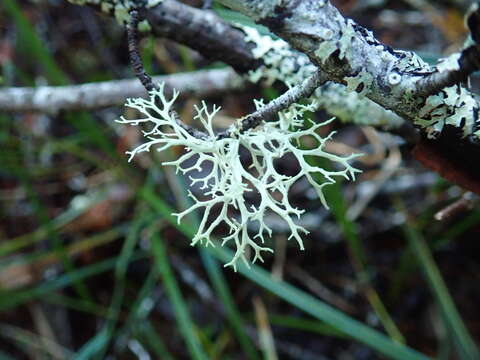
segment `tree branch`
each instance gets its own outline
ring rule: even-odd
[[[140,20],[139,15],[137,10],[130,11],[130,22],[126,26],[127,31],[128,45],[130,60],[132,67],[136,76],[144,87],[148,92],[159,88],[155,84],[150,76],[146,73],[138,48],[138,25]]]
[[[238,127],[233,130],[228,130],[225,132],[218,135],[218,138],[230,137],[236,131],[242,133],[259,125],[262,121],[266,121],[270,120],[274,117],[281,111],[286,109],[291,105],[304,98],[310,97],[319,86],[323,84],[326,80],[321,73],[317,71],[312,76],[296,86],[290,89],[278,97],[274,99],[256,111],[248,115],[242,119]]]
[[[480,69],[480,44],[478,43],[480,39],[480,9],[476,3],[468,15],[466,21],[470,31],[470,38],[467,42],[467,46],[460,53],[456,53],[443,60],[437,67],[437,71],[419,80],[417,84],[417,94],[420,96],[425,96],[437,93],[444,88],[466,81],[472,73]]]
[[[444,89],[441,93],[427,97],[417,93],[419,81],[433,73],[442,71],[431,67],[423,61],[414,53],[395,50],[379,42],[371,32],[360,26],[350,19],[345,19],[329,1],[303,0],[279,3],[275,0],[220,0],[220,2],[241,12],[267,27],[295,48],[308,56],[311,61],[323,71],[330,80],[340,84],[349,84],[353,81],[358,85],[356,91],[360,92],[384,108],[389,109],[404,118],[425,129],[429,137],[437,137],[445,125],[450,125],[461,129],[464,137],[471,136],[477,141],[480,137],[478,110],[479,106],[473,95],[466,89],[460,86]]]
[[[198,9],[173,0],[164,0],[161,4],[140,13],[150,24],[153,34],[164,37],[185,45],[199,52],[207,59],[220,60],[231,66],[241,74],[257,68],[262,64],[262,60],[254,57],[252,51],[255,45],[246,41],[244,32],[232,26],[217,16],[214,12]]]
[[[311,77],[293,87],[281,96],[273,100],[259,109],[254,113],[247,116],[235,127],[217,135],[218,139],[236,136],[256,127],[263,121],[267,121],[279,112],[286,109],[291,105],[305,97],[311,96],[315,90],[320,85],[326,81],[320,72],[316,71]],[[160,86],[154,83],[152,79],[146,72],[138,50],[138,26],[140,19],[137,9],[130,11],[130,21],[127,26],[129,53],[132,66],[137,77],[148,92],[153,95],[153,89],[157,92],[163,92],[164,84]],[[176,122],[180,126],[192,136],[201,139],[208,139],[208,135],[193,127],[189,126],[182,122],[175,110],[171,110],[172,115]]]
[[[56,113],[62,110],[94,109],[125,104],[125,98],[133,98],[146,96],[147,92],[138,79],[116,80],[66,86],[14,87],[0,89],[0,108],[5,111],[18,112],[23,111],[35,111],[49,113]],[[210,96],[243,89],[246,82],[231,69],[214,69],[152,77],[155,83],[165,82],[167,90],[176,89],[184,96],[194,95],[201,97]]]
[[[313,74],[316,69],[305,55],[296,51],[287,44],[283,44],[281,54],[270,51],[270,57],[282,58],[283,69],[288,69],[287,73],[275,69],[272,64],[266,64],[264,57],[255,55],[260,45],[252,39],[252,34],[247,35],[244,29],[236,28],[229,24],[212,12],[194,8],[173,0],[164,0],[161,3],[140,11],[140,15],[148,19],[152,32],[158,36],[165,37],[186,45],[198,51],[207,58],[222,61],[230,65],[236,70],[242,72],[253,71],[254,76],[249,76],[249,80],[255,82],[266,78],[271,82],[276,80],[284,83],[292,80],[291,75],[295,74],[295,83],[301,82]],[[393,129],[402,125],[403,121],[400,117],[389,110],[383,108],[362,95],[349,90],[343,86],[329,82],[315,91],[315,98],[319,107],[325,110],[342,121]],[[73,3],[90,6],[100,10],[101,6],[97,0],[67,0]],[[105,7],[104,11],[114,17],[114,12]],[[102,0],[108,2],[116,0]]]
[[[416,93],[419,96],[428,96],[437,93],[443,89],[460,83],[466,81],[471,74],[479,69],[480,69],[480,48],[478,45],[474,45],[467,48],[460,53],[456,53],[444,60],[445,64],[445,71],[436,71],[418,81]]]

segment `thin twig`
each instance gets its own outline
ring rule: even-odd
[[[140,19],[139,14],[137,10],[130,10],[131,22],[127,25],[128,45],[131,64],[135,74],[147,91],[150,93],[155,90],[160,91],[160,87],[153,82],[152,78],[148,75],[146,71],[138,49],[138,26]],[[182,122],[179,116],[175,111],[171,111],[171,113],[174,117],[179,125],[192,136],[198,138],[206,138],[207,134]]]
[[[457,215],[461,213],[472,209],[475,205],[479,203],[479,196],[471,192],[465,192],[461,198],[446,207],[435,214],[434,217],[437,221],[444,221],[452,218]]]
[[[313,75],[308,78],[301,83],[293,87],[280,96],[271,101],[256,111],[245,117],[241,120],[240,124],[236,127],[217,134],[217,139],[232,137],[239,133],[241,134],[260,125],[262,122],[270,120],[276,116],[280,112],[301,99],[310,97],[316,89],[326,81],[326,80],[320,71],[316,71]]]
[[[316,89],[327,81],[326,76],[319,71],[316,71],[313,75],[305,80],[300,84],[292,88],[277,98],[271,101],[258,110],[242,119],[240,126],[238,130],[242,133],[259,125],[263,121],[271,120],[278,112],[287,108],[292,104],[299,101],[301,99],[310,97]]]
[[[137,10],[130,11],[131,20],[127,27],[127,31],[128,45],[131,64],[135,74],[147,91],[158,90],[158,86],[154,83],[152,79],[146,72],[141,59],[138,48],[138,34],[139,14]]]

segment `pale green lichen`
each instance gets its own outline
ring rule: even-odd
[[[356,90],[360,84],[352,85],[357,80],[362,80],[366,86],[362,89],[361,94],[351,91],[342,85],[330,83],[318,88],[311,98],[319,107],[324,109],[332,115],[345,122],[350,122],[361,125],[382,126],[388,128],[395,128],[401,125],[404,120],[392,112],[384,109],[364,96],[374,79],[364,70],[359,78],[351,79],[350,89]],[[307,56],[292,49],[290,45],[281,39],[274,39],[267,35],[261,35],[255,28],[237,25],[246,35],[245,39],[257,45],[252,49],[252,53],[256,58],[260,58],[266,63],[248,74],[248,80],[255,83],[261,80],[265,80],[270,84],[276,81],[280,81],[290,86],[300,83],[310,76],[316,71],[316,67],[311,63]],[[331,43],[336,50],[336,44]],[[331,36],[331,31],[326,36]]]
[[[461,53],[455,53],[445,58],[440,60],[436,67],[439,72],[460,70],[460,65],[459,61],[461,57]]]
[[[249,81],[257,82],[261,79],[265,80],[270,84],[278,80],[290,86],[300,83],[314,73],[316,68],[308,59],[306,55],[293,51],[288,43],[280,39],[274,39],[267,35],[261,35],[255,28],[240,25],[236,25],[246,34],[245,40],[257,44],[252,50],[253,57],[263,60],[264,65],[248,73]]]
[[[322,63],[325,63],[326,59],[327,61],[333,53],[338,50],[338,46],[336,42],[332,40],[325,40],[321,42],[321,44],[317,47],[319,48],[315,51],[315,55],[320,59]]]
[[[342,31],[340,39],[338,40],[338,44],[337,46],[339,50],[339,56],[338,54],[339,59],[344,59],[346,56],[348,50],[352,48],[352,43],[356,37],[357,35],[353,26],[354,24],[353,20],[349,19],[348,18],[346,24],[342,29]]]
[[[258,21],[272,14],[277,6],[282,6],[282,0],[251,0],[247,1],[229,0],[222,0],[221,4],[233,10],[238,11],[252,18],[253,20]]]
[[[365,96],[368,92],[370,87],[373,82],[373,76],[368,72],[362,69],[359,74],[351,77],[344,77],[347,84],[347,90],[352,91],[357,91],[360,87],[360,91],[357,92],[361,96]]]
[[[349,61],[351,56],[350,51],[352,48],[352,44],[358,35],[355,30],[353,20],[349,19],[345,20],[340,18],[341,29],[337,34],[330,29],[325,29],[322,34],[318,34],[322,40],[314,54],[324,64],[333,54],[338,51],[338,58],[341,60],[345,58]],[[328,33],[328,37],[324,35]]]
[[[407,51],[395,50],[396,61],[395,65],[398,70],[402,72],[409,73],[428,73],[432,72],[430,65],[423,60],[423,59],[413,52]]]
[[[288,109],[280,113],[277,121],[270,122],[227,138],[217,139],[213,126],[213,119],[219,108],[215,107],[209,112],[205,103],[198,107],[194,118],[207,135],[201,138],[193,136],[179,124],[171,108],[179,93],[175,92],[170,100],[165,97],[163,83],[158,90],[151,91],[149,99],[128,99],[125,105],[138,111],[142,117],[135,119],[121,118],[120,123],[135,125],[146,123],[152,127],[143,133],[148,141],[130,152],[130,161],[136,154],[150,150],[154,145],[159,152],[174,146],[185,146],[186,152],[176,160],[163,164],[175,166],[182,173],[189,174],[192,185],[199,185],[203,192],[202,198],[189,194],[195,202],[191,207],[176,215],[179,221],[186,215],[197,209],[203,209],[203,217],[191,244],[215,245],[212,239],[213,231],[223,223],[229,233],[223,237],[223,244],[234,243],[235,255],[225,266],[235,267],[240,258],[248,265],[248,248],[253,250],[253,261],[262,260],[262,253],[273,251],[264,245],[265,235],[270,236],[272,231],[263,220],[268,213],[275,213],[288,224],[290,232],[289,239],[294,239],[303,251],[302,235],[309,232],[294,221],[305,211],[291,205],[288,195],[292,186],[303,176],[315,188],[323,205],[327,207],[323,192],[324,187],[335,182],[335,176],[353,179],[359,171],[349,164],[358,154],[342,157],[329,153],[323,148],[333,133],[325,138],[320,137],[316,131],[332,120],[303,129],[303,112],[314,109],[316,104],[306,105],[294,104]],[[276,162],[289,154],[299,166],[298,173],[290,176],[280,173],[275,166]],[[306,158],[324,158],[336,163],[338,170],[331,171],[311,164]],[[298,146],[305,137],[311,137],[316,144],[306,149]],[[252,164],[247,166],[240,156],[241,148],[249,152]],[[259,223],[258,230],[252,237],[247,228],[253,223]],[[258,199],[252,203],[249,197],[257,195]],[[262,101],[257,101],[256,106],[262,106]],[[318,174],[321,179],[315,178]]]
[[[369,33],[364,31],[360,34],[356,32],[353,21],[339,16],[335,25],[339,30],[329,39],[323,39],[314,54],[324,64],[335,52],[339,59],[346,59],[355,75],[344,77],[348,90],[359,91],[361,95],[368,95],[374,80],[373,76],[368,70],[374,68],[375,64],[380,65],[379,59],[386,64],[390,63],[384,83],[388,84],[393,96],[402,95],[407,103],[413,108],[419,109],[418,115],[413,119],[414,123],[425,129],[430,139],[438,136],[445,125],[449,125],[461,128],[464,136],[472,135],[477,136],[480,131],[476,131],[478,116],[478,107],[472,94],[460,86],[447,87],[437,94],[424,98],[415,96],[415,77],[419,78],[423,74],[430,74],[435,70],[413,52],[400,51],[389,49],[382,45]],[[460,66],[459,61],[461,54],[456,53],[443,60],[435,67],[438,72],[459,70]],[[366,46],[375,50],[371,58],[358,61],[358,55],[352,50]],[[400,86],[404,74],[410,75],[405,83]],[[354,42],[363,43],[363,46],[354,46]]]
[[[418,117],[413,122],[425,128],[430,138],[436,138],[442,130],[445,125],[449,125],[461,128],[464,136],[470,135],[475,125],[477,106],[476,101],[468,90],[459,85],[455,85],[444,89],[437,94],[427,97],[425,103],[418,113]]]
[[[373,126],[382,127],[388,129],[392,129],[397,128],[404,123],[403,119],[391,111],[386,109],[353,91],[346,91],[345,86],[334,83],[328,83],[316,91],[313,97],[318,104],[319,108],[327,109],[330,114],[335,117],[344,122],[348,122],[363,126]]]

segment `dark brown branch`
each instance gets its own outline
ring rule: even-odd
[[[146,72],[144,68],[143,63],[140,56],[138,48],[138,34],[139,14],[137,10],[130,11],[131,20],[127,27],[128,46],[131,64],[135,74],[147,91],[149,92],[155,89],[158,89],[158,86],[153,83],[152,79]]]
[[[173,0],[164,0],[162,3],[141,13],[149,23],[155,35],[168,38],[198,51],[207,58],[222,61],[231,66],[237,71],[243,73],[255,69],[261,65],[262,61],[254,58],[251,51],[255,44],[249,43],[245,40],[245,34],[240,30],[233,27],[211,11],[197,9]]]

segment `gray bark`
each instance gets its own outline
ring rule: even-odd
[[[363,28],[350,19],[345,19],[329,1],[319,0],[303,0],[291,1],[269,0],[220,0],[220,2],[239,11],[264,25],[299,51],[307,55],[314,65],[319,67],[330,80],[340,84],[347,84],[354,78],[358,86],[357,90],[384,108],[391,110],[400,116],[424,128],[431,137],[436,137],[446,124],[461,128],[464,136],[480,137],[478,114],[479,106],[473,95],[465,88],[459,86],[443,89],[440,93],[430,96],[421,80],[433,73],[442,71],[425,64],[415,53],[394,50],[378,41],[371,32]],[[457,60],[450,58],[451,63],[443,71],[449,71],[457,69],[460,65]],[[418,95],[418,86],[421,82],[423,92]],[[432,85],[432,91],[439,90]]]
[[[42,86],[34,88],[15,87],[0,89],[0,109],[7,111],[36,111],[48,113],[55,113],[61,110],[93,109],[125,104],[126,98],[142,97],[146,95],[146,91],[140,82],[136,79],[117,80],[68,86]],[[205,70],[187,73],[179,73],[171,75],[153,77],[154,82],[165,82],[167,89],[175,88],[183,95],[194,95],[202,97],[243,89],[246,82],[231,69],[220,69],[216,70]]]
[[[286,74],[265,63],[265,59],[254,55],[254,49],[259,45],[250,40],[244,30],[232,26],[212,12],[194,8],[174,0],[165,0],[154,6],[148,6],[143,13],[150,23],[151,31],[155,34],[185,44],[198,51],[204,56],[213,60],[220,60],[231,66],[237,71],[243,73],[248,70],[256,72],[256,79],[249,78],[254,82],[266,78],[271,81],[291,82],[293,74],[296,85],[311,76],[316,69],[304,54],[298,52],[285,43],[286,49],[282,54],[270,54],[282,58],[282,63],[291,72]],[[325,110],[342,121],[391,129],[401,126],[403,121],[398,115],[381,107],[364,96],[342,86],[330,82],[316,90],[315,97],[319,107]],[[101,7],[103,3],[117,3],[121,5],[125,1],[115,0],[67,0],[78,5],[87,5],[101,10],[112,16],[116,16],[111,7]],[[274,79],[271,75],[272,71],[277,74]]]

